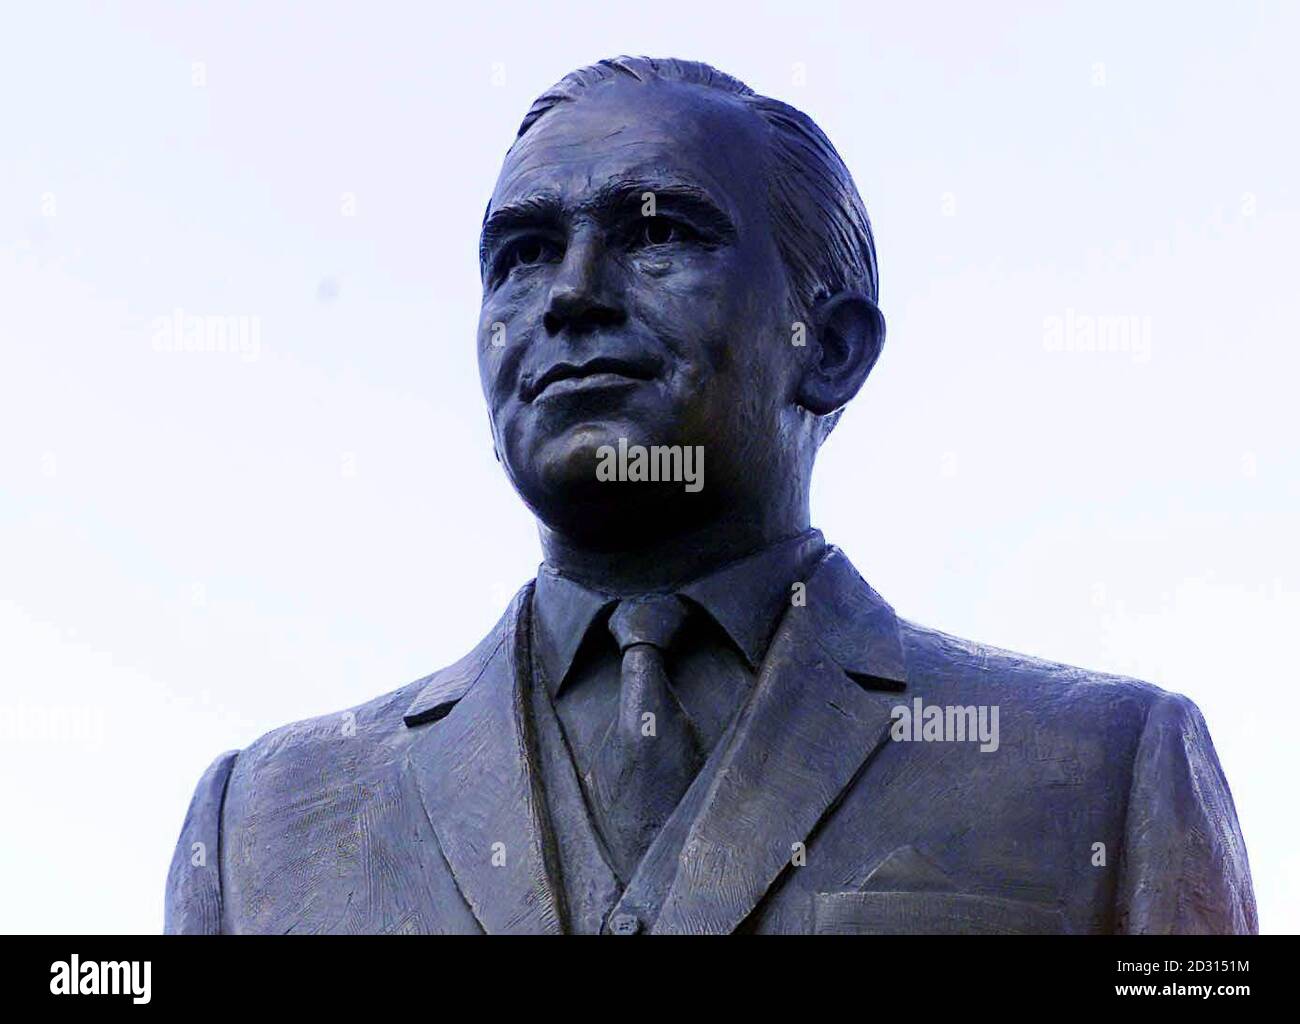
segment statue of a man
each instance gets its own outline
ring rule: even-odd
[[[809,117],[702,63],[623,57],[573,72],[532,105],[505,160],[482,226],[479,364],[498,459],[539,525],[545,561],[485,639],[458,663],[344,713],[286,726],[216,760],[197,786],[167,882],[168,932],[1092,932],[1254,932],[1258,927],[1246,853],[1230,794],[1199,711],[1186,699],[1131,679],[1105,676],[976,645],[902,620],[810,523],[809,487],[817,451],[874,366],[885,336],[870,223],[848,169]]]

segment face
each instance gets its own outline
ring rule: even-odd
[[[498,455],[522,498],[548,527],[572,535],[654,531],[689,528],[728,508],[734,515],[793,470],[784,456],[797,376],[788,287],[767,214],[765,124],[732,97],[694,85],[615,81],[549,111],[510,152],[493,194],[481,244],[484,288],[479,333],[479,365]],[[625,446],[689,446],[703,451],[702,487],[690,490],[680,481],[611,480],[597,471],[604,449],[616,449]]]

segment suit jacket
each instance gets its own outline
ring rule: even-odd
[[[184,824],[167,882],[165,931],[172,933],[560,933],[576,913],[600,915],[611,932],[696,933],[1225,933],[1258,931],[1247,855],[1228,787],[1200,713],[1188,699],[1132,679],[1093,673],[981,646],[900,620],[835,547],[830,549],[777,627],[751,694],[624,890],[612,884],[586,814],[573,812],[574,779],[543,793],[536,743],[554,724],[531,710],[530,583],[521,590],[490,634],[460,662],[349,711],[286,726],[216,760],[200,780]],[[971,739],[900,739],[898,707],[918,708],[998,708],[998,749]],[[559,877],[557,846],[583,868],[581,884]]]

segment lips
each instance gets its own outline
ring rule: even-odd
[[[650,360],[632,360],[613,357],[597,357],[579,364],[560,362],[552,365],[539,375],[525,375],[521,382],[521,396],[526,403],[533,401],[553,385],[567,380],[575,383],[565,390],[578,390],[584,381],[592,387],[613,386],[622,383],[651,380],[657,375],[658,365]]]

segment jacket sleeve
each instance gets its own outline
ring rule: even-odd
[[[164,934],[217,934],[221,932],[222,912],[222,894],[220,876],[221,815],[226,785],[239,751],[229,751],[217,757],[200,779],[189,806],[174,853],[166,883]]]
[[[1128,803],[1118,893],[1117,932],[1133,934],[1253,934],[1259,929],[1246,850],[1231,795],[1201,713],[1193,702],[1177,694],[1161,694],[1150,708],[1137,749]]]

